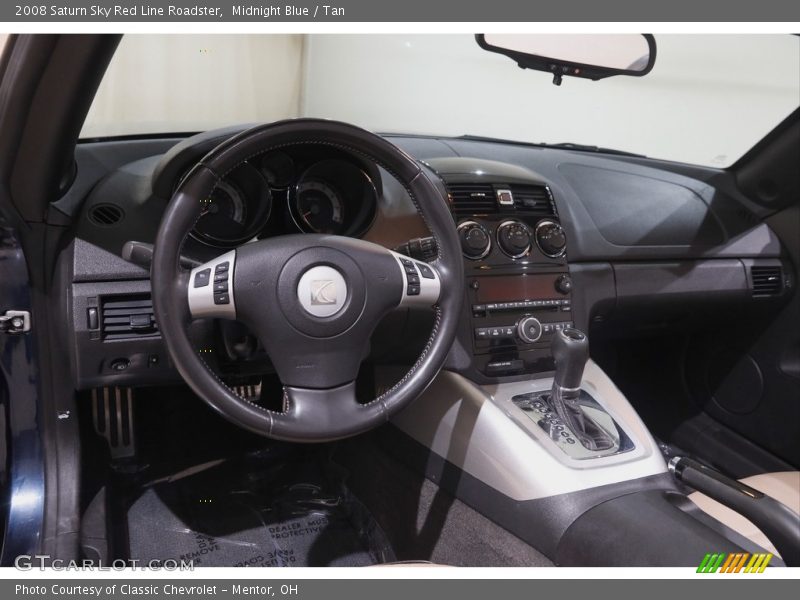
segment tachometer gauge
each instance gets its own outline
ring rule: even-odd
[[[201,237],[218,242],[238,238],[246,220],[246,205],[241,191],[231,183],[223,180],[218,183],[208,198],[202,201],[202,212],[194,231]]]
[[[294,208],[301,227],[315,233],[328,233],[333,234],[342,232],[344,222],[344,210],[343,203],[338,193],[327,183],[317,180],[307,180],[298,184],[296,191]]]
[[[201,214],[190,235],[199,241],[217,247],[233,247],[253,239],[264,227],[271,213],[272,198],[269,186],[263,176],[251,165],[246,162],[217,183],[215,187],[208,197],[201,201]]]

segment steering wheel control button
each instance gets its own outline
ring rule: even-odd
[[[348,291],[347,285],[343,276],[334,268],[323,265],[318,265],[307,270],[300,278],[297,288],[297,295],[301,306],[306,312],[316,317],[323,318],[330,317],[336,314],[344,307]]]
[[[435,276],[432,270],[428,265],[417,263],[421,276],[426,279],[435,279]]]
[[[188,305],[193,318],[202,318],[206,317],[236,319],[234,292],[232,281],[235,264],[236,251],[232,250],[192,270],[190,277],[191,284],[188,288]]]
[[[406,279],[407,283],[406,294],[409,296],[419,296],[421,291],[420,280],[416,267],[415,267],[413,262],[407,259],[402,259],[401,262],[403,263],[406,274]]]
[[[229,285],[229,271],[230,261],[225,261],[216,265],[214,271],[214,284],[213,288],[215,305],[225,305],[230,304]]]
[[[211,271],[210,267],[196,272],[194,279],[194,288],[198,288],[208,286],[210,279]]]
[[[404,255],[391,251],[401,270],[404,283],[404,292],[398,306],[414,306],[430,308],[438,301],[441,290],[439,276],[435,269],[428,264],[414,260]]]

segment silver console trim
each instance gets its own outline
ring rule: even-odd
[[[632,451],[590,460],[574,460],[560,450],[539,426],[511,401],[512,396],[528,392],[546,390],[552,386],[552,377],[480,387],[463,376],[443,371],[417,401],[393,419],[394,424],[418,442],[479,480],[514,500],[523,501],[563,494],[666,472],[666,465],[656,443],[629,402],[603,371],[591,359],[586,366],[582,388],[592,395],[625,431],[636,446]]]

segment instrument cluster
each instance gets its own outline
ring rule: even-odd
[[[191,234],[194,239],[206,245],[222,248],[232,248],[253,239],[296,232],[329,234],[359,237],[366,232],[376,215],[380,185],[378,168],[342,151],[312,146],[291,146],[258,156],[244,163],[221,180],[204,203],[203,211]]]

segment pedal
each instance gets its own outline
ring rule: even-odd
[[[262,385],[260,382],[256,384],[244,385],[237,385],[232,387],[233,391],[240,397],[250,401],[257,401],[261,395]]]
[[[134,429],[133,404],[134,393],[131,387],[105,387],[93,389],[91,394],[94,430],[108,442],[112,460],[131,458],[136,455],[136,447]]]

